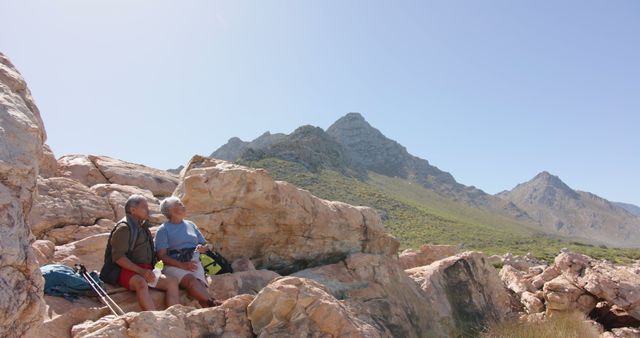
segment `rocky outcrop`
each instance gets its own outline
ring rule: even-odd
[[[543,269],[547,266],[547,263],[534,257],[531,253],[521,256],[510,254],[512,253],[508,253],[501,257],[503,258],[501,260],[503,266],[511,266],[516,269],[522,271],[528,272],[532,268],[539,267]]]
[[[544,297],[546,301],[547,314],[554,311],[565,311],[578,310],[586,314],[588,314],[595,306],[597,302],[595,297],[574,285],[567,279],[563,276],[559,276],[554,279],[544,284]]]
[[[253,337],[251,325],[247,317],[247,306],[253,300],[253,296],[247,295],[241,295],[228,300],[223,305],[213,308],[196,309],[192,307],[180,305],[175,305],[164,311],[131,312],[119,318],[114,318],[110,316],[104,317],[96,321],[90,321],[76,325],[72,329],[72,337],[76,338],[85,337],[103,338],[122,337],[191,337],[195,338],[206,337]]]
[[[182,180],[175,193],[182,198],[190,219],[195,222],[208,240],[221,245],[221,253],[232,260],[245,256],[252,260],[257,268],[264,268],[284,274],[341,260],[349,254],[359,252],[393,255],[397,253],[398,241],[386,232],[376,211],[367,207],[356,207],[343,203],[323,200],[286,182],[274,181],[265,170],[249,168],[205,157],[195,156],[184,169]]]
[[[285,277],[274,282],[262,290],[248,306],[247,312],[254,334],[263,337],[289,337],[300,336],[303,332],[305,336],[316,337],[380,337],[377,331],[369,325],[356,318],[349,308],[332,296],[326,288],[314,281],[295,277]]]
[[[53,261],[57,263],[73,267],[76,263],[80,263],[86,266],[89,271],[95,270],[100,271],[104,262],[104,254],[109,233],[103,233],[97,235],[91,236],[80,240],[56,247],[54,254]]]
[[[427,266],[407,270],[408,274],[421,288],[428,298],[428,302],[434,314],[429,321],[438,322],[445,330],[446,336],[463,336],[472,335],[483,329],[488,323],[502,321],[511,314],[510,299],[506,289],[502,284],[496,270],[480,252],[465,252],[436,262]]]
[[[446,328],[435,318],[433,306],[427,296],[413,280],[409,278],[393,258],[377,255],[357,253],[349,256],[343,262],[309,269],[298,272],[292,276],[313,280],[323,285],[337,299],[342,300],[356,317],[372,326],[383,336],[406,337],[440,337],[447,336]]]
[[[161,201],[157,199],[150,190],[144,189],[134,186],[129,186],[117,184],[96,184],[89,189],[94,193],[106,199],[111,207],[115,214],[115,220],[120,220],[125,216],[124,205],[129,196],[137,194],[145,197],[148,203],[150,215],[149,222],[154,225],[158,225],[166,221],[166,219],[161,213],[159,205]]]
[[[281,276],[273,271],[263,270],[252,270],[250,271],[235,272],[230,274],[224,274],[211,276],[209,280],[209,286],[208,291],[211,296],[218,300],[224,300],[243,294],[255,295],[272,281]]]
[[[72,179],[61,177],[48,178],[50,179],[39,178],[37,182],[38,196],[34,201],[33,207],[29,215],[29,222],[32,232],[37,236],[48,230],[66,225],[75,225],[86,226],[95,224],[98,219],[114,219],[114,211],[104,198],[100,197],[95,194],[88,188],[82,184]]]
[[[59,176],[58,173],[58,165],[55,157],[52,150],[46,143],[43,147],[43,151],[39,161],[39,175],[44,178],[47,178]]]
[[[51,241],[57,245],[61,245],[87,238],[91,236],[110,232],[115,224],[114,221],[106,219],[100,219],[94,225],[88,226],[70,225],[48,230],[40,236],[42,239]]]
[[[609,262],[605,261],[597,261],[587,256],[569,252],[564,252],[557,256],[554,263],[557,268],[568,281],[592,295],[626,311],[636,319],[640,319],[640,276],[627,267],[616,266]]]
[[[86,155],[67,155],[61,157],[58,161],[59,171],[60,175],[66,177],[79,181],[89,187],[99,184],[104,184],[108,183],[126,186],[133,186],[151,191],[154,196],[159,197],[171,196],[178,183],[178,176],[163,170],[152,168],[139,164],[132,163],[111,158],[106,156]]]
[[[95,165],[87,155],[70,154],[62,156],[58,160],[58,171],[61,176],[76,180],[89,187],[90,187],[96,184],[108,183],[107,179]]]
[[[90,155],[89,158],[106,178],[109,183],[124,185],[135,186],[144,189],[150,190],[154,196],[162,197],[169,196],[173,193],[178,183],[178,177],[175,175],[163,170],[152,168],[143,165],[123,161],[104,156],[96,156]]]
[[[399,256],[399,264],[404,269],[408,269],[428,265],[438,260],[455,255],[457,252],[457,247],[452,245],[433,245],[429,244],[421,246],[417,251],[410,249],[405,249]]]
[[[32,238],[26,218],[32,207],[33,199],[36,195],[36,181],[39,171],[39,161],[42,156],[46,135],[39,111],[35,104],[23,78],[10,61],[0,52],[0,337],[15,337],[28,336],[32,330],[42,322],[44,305],[42,297],[43,281],[36,258],[30,245]]]

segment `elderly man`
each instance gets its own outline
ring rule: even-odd
[[[179,303],[179,287],[177,279],[173,277],[162,275],[157,280],[152,270],[156,260],[153,239],[148,227],[149,208],[146,199],[139,195],[131,195],[125,203],[125,217],[116,224],[110,235],[105,253],[105,262],[100,275],[101,279],[111,284],[117,284],[136,292],[139,305],[144,310],[156,310],[149,292],[150,283],[154,288],[166,291],[166,307]]]

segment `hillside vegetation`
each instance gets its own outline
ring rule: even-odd
[[[401,249],[416,248],[426,243],[459,245],[462,250],[480,250],[490,255],[511,252],[515,254],[525,254],[530,251],[537,257],[551,261],[563,247],[595,257],[622,263],[640,258],[640,249],[622,249],[586,244],[579,240],[550,235],[528,224],[522,223],[469,206],[444,199],[420,185],[401,178],[392,178],[370,172],[368,180],[362,180],[330,170],[311,172],[299,163],[270,158],[254,161],[239,161],[243,165],[267,169],[275,179],[290,182],[322,198],[341,201],[352,204],[369,206],[379,210],[384,223],[389,230],[401,243]]]

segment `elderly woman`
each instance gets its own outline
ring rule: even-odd
[[[163,214],[168,220],[159,227],[155,237],[155,246],[157,255],[164,263],[163,273],[168,276],[173,276],[178,280],[181,287],[187,290],[188,294],[199,302],[201,306],[208,307],[220,305],[219,301],[215,300],[209,295],[204,270],[199,260],[199,254],[207,251],[206,240],[193,222],[184,219],[186,215],[186,208],[178,197],[169,197],[162,201],[160,207]]]

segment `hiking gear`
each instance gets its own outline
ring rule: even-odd
[[[41,267],[40,269],[45,281],[44,292],[49,295],[62,297],[70,301],[74,300],[82,296],[93,296],[94,294],[92,286],[87,281],[84,277],[77,273],[73,268],[59,264],[50,264]],[[92,272],[94,279],[101,284],[103,283],[98,277],[97,273]]]
[[[228,273],[233,273],[232,268],[230,263],[220,254],[211,250],[207,250],[207,253],[200,253],[200,260],[207,276]]]
[[[107,293],[104,289],[96,280],[92,274],[97,275],[95,271],[88,273],[84,265],[80,264],[76,264],[75,266],[80,275],[87,281],[103,302],[113,312],[116,317],[118,317],[125,314],[123,310],[118,305]]]
[[[119,224],[126,224],[129,228],[130,237],[129,235],[128,250],[126,255],[128,258],[133,250],[139,234],[140,227],[136,222],[132,215],[128,214],[118,222],[112,229],[108,239],[104,257],[104,264],[100,272],[100,278],[105,282],[117,286],[120,273],[122,268],[112,260],[112,249],[111,240],[113,235]],[[152,251],[153,251],[153,237],[147,227],[142,227],[142,230],[147,232]],[[153,266],[156,260],[154,252],[151,266]]]
[[[167,252],[170,256],[177,260],[181,262],[188,262],[193,260],[193,254],[196,249],[194,247],[192,248],[188,248],[169,250]]]

